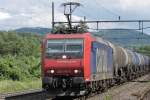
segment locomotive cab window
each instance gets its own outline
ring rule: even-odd
[[[75,52],[82,52],[82,45],[80,44],[68,44],[70,45],[66,45],[66,51]]]
[[[47,48],[48,52],[50,51],[51,52],[63,52],[63,45],[61,44],[50,44],[49,42],[48,46],[48,50]]]
[[[47,52],[46,50],[47,53],[58,52],[63,52],[64,48],[63,45],[63,41],[61,40],[48,40],[47,43]]]
[[[56,57],[54,58],[58,57],[57,58],[61,57],[61,55],[66,54],[64,55],[68,55],[69,58],[81,58],[83,55],[83,40],[81,39],[58,39],[60,40],[56,39],[52,39],[54,40],[47,40],[46,56],[49,58]]]

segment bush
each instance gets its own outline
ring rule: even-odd
[[[28,34],[30,33],[24,34],[12,32],[0,32],[0,79],[2,80],[6,79],[19,80],[24,80],[30,78],[39,78],[40,76],[40,41],[41,37],[36,35]]]
[[[136,49],[137,52],[147,55],[150,57],[150,46],[143,46],[141,47]]]

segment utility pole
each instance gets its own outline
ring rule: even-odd
[[[144,30],[143,29],[143,21],[142,24],[142,35]]]
[[[52,34],[54,31],[54,2],[52,2]]]
[[[84,23],[86,20],[86,16],[84,16]]]
[[[118,20],[122,19],[120,18],[122,17],[118,16]]]

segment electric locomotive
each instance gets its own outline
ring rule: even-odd
[[[93,35],[89,33],[84,33],[80,34],[47,34],[43,41],[42,46],[42,84],[43,88],[54,94],[58,95],[59,94],[65,93],[65,95],[80,95],[88,93],[92,91],[94,91],[104,89],[116,83],[116,82],[120,82],[129,79],[131,79],[138,74],[142,74],[148,72],[149,68],[150,61],[148,57],[131,51],[115,45],[103,39]]]

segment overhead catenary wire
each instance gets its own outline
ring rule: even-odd
[[[140,28],[141,29],[137,28],[104,28],[98,29],[94,28],[90,28],[88,29],[97,30],[107,30],[105,29],[110,30],[138,30],[136,31],[141,30],[143,30]],[[150,29],[150,27],[143,27],[143,29],[148,29]]]
[[[111,14],[112,15],[117,16],[120,21],[121,17],[119,14],[118,14],[105,7],[96,0],[95,1],[98,5],[99,3],[99,7],[103,8],[106,12]]]

